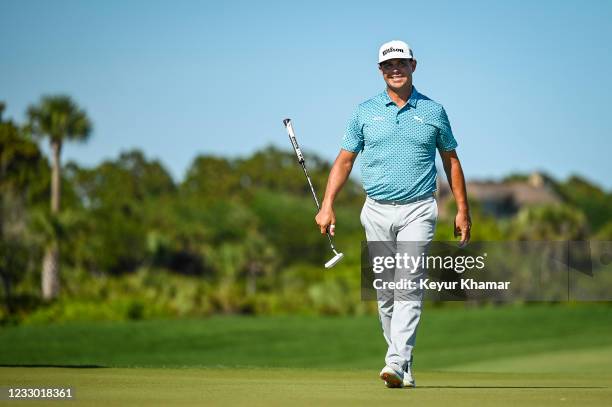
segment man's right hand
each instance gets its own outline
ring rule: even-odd
[[[321,234],[326,234],[329,226],[329,231],[330,235],[334,236],[335,232],[335,221],[336,223],[335,215],[333,209],[329,208],[322,208],[315,217],[315,221],[320,228]]]

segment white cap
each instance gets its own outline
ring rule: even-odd
[[[412,50],[408,44],[402,41],[397,40],[393,40],[382,45],[379,50],[379,57],[378,63],[381,63],[387,60],[396,58],[405,59],[413,59],[413,54]]]

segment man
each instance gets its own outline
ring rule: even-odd
[[[433,238],[438,211],[434,195],[436,183],[435,153],[438,149],[458,210],[455,219],[455,235],[460,234],[462,247],[469,242],[471,224],[462,168],[455,150],[457,145],[444,107],[417,91],[412,82],[417,63],[409,46],[404,41],[392,41],[381,45],[379,52],[379,69],[386,84],[385,91],[359,105],[350,119],[343,140],[341,149],[330,172],[322,206],[315,219],[323,235],[328,230],[334,236],[336,220],[333,207],[334,200],[351,172],[356,156],[361,153],[362,182],[367,196],[361,215],[368,242],[422,242],[425,250]],[[413,349],[422,306],[422,294],[409,302],[378,295],[379,316],[388,346],[384,367],[380,375],[388,387],[415,387],[411,370]]]

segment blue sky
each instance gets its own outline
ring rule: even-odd
[[[612,39],[612,2],[606,1],[466,1],[392,2],[324,1],[296,2],[86,1],[24,1],[0,0],[0,99],[8,103],[6,115],[20,122],[28,105],[37,102],[42,94],[68,93],[90,114],[96,129],[87,144],[65,145],[63,157],[90,166],[136,146],[152,158],[160,158],[176,179],[181,179],[194,157],[201,153],[234,156],[246,155],[269,144],[290,149],[281,119],[291,117],[303,148],[332,160],[337,154],[346,122],[354,106],[385,88],[376,65],[378,45],[392,39],[403,39],[412,45],[418,64],[413,83],[421,92],[445,105],[459,145],[457,150],[469,179],[495,178],[517,171],[544,170],[559,178],[578,173],[608,189],[612,189],[610,102],[607,98],[612,92],[610,43]]]

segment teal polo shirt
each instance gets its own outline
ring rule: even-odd
[[[447,151],[455,149],[457,145],[446,113],[442,105],[421,94],[413,86],[410,99],[400,110],[392,100],[386,90],[374,97],[358,105],[348,123],[341,148],[354,153],[361,153],[361,171],[363,186],[368,196],[376,200],[390,200],[399,201],[408,200],[436,191],[436,174],[435,157],[436,149]]]

